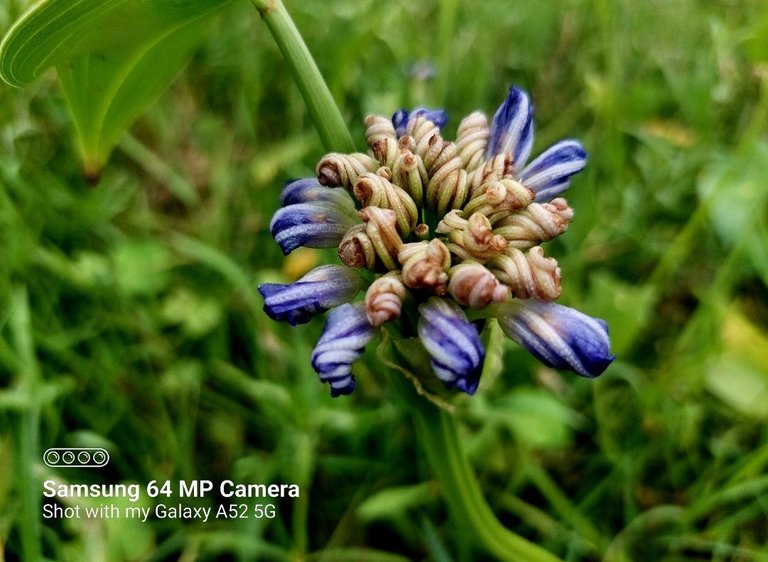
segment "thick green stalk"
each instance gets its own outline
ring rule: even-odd
[[[354,143],[337,106],[319,70],[299,32],[280,0],[252,0],[273,36],[285,60],[289,67],[307,106],[311,118],[320,136],[325,149],[329,151],[354,152]]]
[[[419,442],[425,448],[429,462],[439,481],[454,523],[497,560],[508,562],[560,562],[559,558],[503,526],[498,520],[486,501],[472,469],[462,449],[454,416],[416,394],[410,382],[398,373],[391,373],[390,379],[413,413],[419,435]]]

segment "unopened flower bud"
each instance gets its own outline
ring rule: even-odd
[[[512,212],[526,207],[534,201],[535,192],[512,179],[502,179],[484,185],[484,190],[483,194],[471,200],[464,208],[466,214],[479,212],[489,217],[492,224],[506,217]]]
[[[467,220],[463,218],[463,211],[459,209],[453,209],[445,215],[438,225],[436,232],[439,234],[448,234],[455,230],[462,230],[467,226],[468,222]]]
[[[476,168],[469,179],[470,189],[470,200],[481,195],[484,191],[486,184],[508,178],[512,178],[514,173],[514,165],[510,154],[499,154],[487,160],[484,166]]]
[[[490,222],[486,216],[480,213],[474,213],[465,223],[461,230],[452,230],[449,234],[449,249],[461,259],[468,259],[480,262],[484,262],[503,253],[507,247],[508,243],[503,237],[493,233]]]
[[[435,135],[440,136],[440,129],[431,121],[423,117],[417,117],[409,121],[406,131],[413,139],[414,146],[411,150],[419,155],[423,159],[426,152],[430,146],[430,141]]]
[[[326,186],[341,186],[350,191],[358,176],[366,172],[374,172],[378,169],[380,165],[378,161],[363,153],[346,154],[334,153],[330,153],[323,157],[317,165],[316,170],[319,183]]]
[[[403,236],[407,236],[414,228],[418,219],[419,212],[415,203],[405,190],[392,184],[389,180],[391,173],[387,167],[381,167],[376,174],[366,173],[359,176],[354,185],[353,190],[354,195],[364,206],[378,207],[393,210],[396,215],[398,232]]]
[[[365,309],[367,318],[370,324],[375,327],[400,316],[402,304],[407,295],[407,291],[399,273],[391,272],[375,280],[368,288],[365,298]]]
[[[535,246],[526,254],[515,248],[508,248],[505,254],[495,257],[487,265],[500,281],[509,286],[514,297],[523,299],[532,298],[543,300],[556,300],[560,295],[561,290],[560,277],[560,269],[555,259],[544,257],[541,246]]]
[[[504,285],[485,267],[478,263],[463,263],[451,268],[448,290],[451,295],[459,304],[476,308],[482,308],[492,302],[503,302],[509,295],[509,289]]]
[[[382,166],[393,167],[396,160],[399,155],[399,150],[398,141],[395,129],[390,119],[380,116],[374,115],[370,115],[365,118],[366,132],[366,139],[373,155]]]
[[[392,170],[393,181],[404,189],[411,197],[416,205],[420,207],[423,200],[424,189],[429,180],[429,176],[425,166],[422,160],[419,156],[412,153],[409,149],[406,148],[401,150]]]
[[[548,203],[532,203],[526,209],[507,216],[494,225],[494,233],[503,236],[514,248],[526,249],[557,237],[565,231],[573,217],[573,211],[568,205],[565,199],[557,198]]]
[[[418,223],[414,230],[414,235],[418,238],[422,240],[426,240],[429,238],[430,230],[428,225],[424,223]]]
[[[485,115],[479,112],[473,112],[462,120],[458,128],[457,133],[456,144],[459,156],[465,169],[470,173],[474,170],[482,165],[485,159],[485,153],[488,139],[490,132],[487,119]]]
[[[366,223],[366,233],[371,241],[378,257],[387,270],[397,270],[397,259],[398,253],[403,244],[397,230],[397,217],[395,211],[372,206],[368,206],[359,211],[359,216]]]
[[[448,280],[448,270],[450,266],[450,253],[447,247],[438,239],[434,239],[429,242],[422,242],[405,244],[398,255],[398,259],[402,267],[403,282],[407,287],[415,289],[424,289],[441,296],[445,294]]]
[[[338,254],[342,262],[349,267],[359,268],[364,267],[373,271],[376,261],[376,251],[372,242],[366,231],[366,225],[361,222],[348,230],[343,237],[338,248]]]

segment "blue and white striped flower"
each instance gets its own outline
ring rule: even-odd
[[[312,184],[306,180],[297,180],[287,184],[283,192],[282,200],[288,202],[274,214],[270,224],[270,230],[275,240],[286,255],[298,247],[325,248],[337,246],[347,230],[358,222],[353,202],[347,193],[340,189],[330,189],[319,185],[316,181]]]
[[[499,305],[496,317],[506,335],[524,347],[542,362],[555,368],[571,370],[585,377],[592,378],[601,374],[616,357],[610,352],[610,343],[607,323],[601,319],[593,318],[574,309],[551,302],[545,302],[531,299],[512,301]]]
[[[354,204],[349,195],[339,188],[333,189],[321,185],[316,178],[299,178],[287,182],[284,186],[280,196],[280,205],[284,207],[290,205],[322,201],[333,202],[348,209],[354,210]]]
[[[356,270],[340,265],[324,265],[313,269],[296,282],[287,284],[267,283],[261,284],[258,289],[264,299],[264,310],[274,320],[285,321],[293,326],[309,322],[313,316],[352,300],[362,287],[362,278]]]
[[[526,92],[514,86],[510,90],[507,98],[498,109],[492,121],[486,152],[487,159],[500,154],[511,154],[516,178],[526,187],[534,191],[536,202],[549,201],[568,188],[571,176],[581,171],[586,166],[587,154],[579,142],[574,140],[564,140],[555,144],[526,166],[534,141],[533,107]]]
[[[375,330],[370,324],[367,319],[363,303],[341,305],[329,313],[322,334],[311,355],[311,364],[319,376],[320,380],[329,384],[331,389],[331,395],[335,397],[344,394],[350,394],[355,388],[354,378],[351,371],[353,363],[362,356],[365,346],[374,336]]]
[[[476,328],[468,320],[460,306],[451,300],[431,297],[427,302],[419,306],[420,318],[418,324],[418,334],[431,359],[431,364],[435,373],[445,384],[449,388],[455,388],[469,394],[474,394],[478,386],[485,356],[485,351]]]
[[[560,140],[528,164],[534,141],[533,107],[526,92],[514,86],[490,122],[480,111],[468,115],[458,126],[456,143],[443,139],[441,131],[448,118],[442,109],[399,110],[390,118],[369,115],[365,122],[369,153],[327,154],[316,167],[317,177],[288,181],[281,195],[282,208],[274,215],[269,229],[285,254],[301,246],[319,248],[337,246],[342,265],[318,267],[293,284],[261,284],[267,314],[293,325],[308,322],[314,315],[332,309],[312,357],[312,365],[322,381],[330,384],[332,396],[351,393],[355,386],[351,368],[379,327],[394,322],[402,324],[397,333],[417,333],[430,358],[430,367],[447,388],[473,395],[478,387],[485,354],[477,328],[467,320],[466,308],[478,309],[474,317],[497,317],[507,335],[545,363],[590,377],[599,375],[613,359],[605,323],[551,302],[561,294],[560,269],[554,259],[545,256],[541,244],[565,232],[574,214],[561,194],[569,185],[571,177],[585,167],[587,156],[579,141]],[[364,302],[351,303],[365,282],[369,281]],[[417,222],[426,217],[437,217],[431,225]],[[366,276],[359,275],[358,269],[370,270]]]

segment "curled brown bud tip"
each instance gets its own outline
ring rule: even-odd
[[[483,194],[485,188],[485,184],[507,178],[513,178],[514,169],[512,157],[510,153],[505,153],[493,157],[486,162],[484,166],[479,167],[474,170],[469,181],[470,187],[470,200]]]
[[[394,182],[405,190],[411,197],[417,206],[421,206],[423,198],[424,187],[429,180],[428,173],[422,159],[407,149],[403,149],[395,162],[392,172]]]
[[[408,150],[412,152],[415,150],[416,142],[414,138],[410,134],[405,134],[398,140],[398,145],[401,151]]]
[[[342,262],[349,267],[359,268],[364,267],[368,269],[373,270],[375,266],[376,256],[376,252],[372,242],[366,232],[366,225],[361,223],[354,226],[347,231],[339,245],[338,254]]]
[[[424,289],[441,296],[445,294],[447,289],[448,276],[447,272],[450,266],[450,253],[447,247],[438,239],[434,239],[429,242],[421,242],[404,245],[397,258],[402,265],[402,276],[404,284],[408,287],[415,289]]]
[[[376,171],[376,175],[386,180],[390,180],[392,177],[392,173],[390,168],[386,166],[380,166]]]
[[[564,198],[556,198],[550,202],[541,204],[534,202],[525,209],[507,216],[494,225],[494,233],[502,236],[509,242],[512,247],[523,249],[535,246],[542,242],[550,240],[563,233],[567,228],[573,217],[573,212]]]
[[[316,170],[319,183],[326,186],[341,186],[350,191],[358,176],[366,172],[373,172],[380,166],[378,161],[365,154],[360,153],[348,154],[330,153],[323,157],[317,165]]]
[[[484,253],[488,252],[495,254],[503,252],[507,246],[507,242],[503,237],[493,234],[490,223],[487,217],[479,213],[475,213],[469,218],[464,237],[465,242],[465,246],[471,253]]]
[[[483,265],[476,263],[463,263],[451,268],[448,291],[459,304],[476,308],[482,308],[492,302],[503,302],[509,295],[509,289],[498,281],[494,275]]]
[[[463,218],[463,211],[459,209],[453,209],[445,215],[438,225],[435,233],[442,234],[448,234],[455,230],[462,230],[467,226],[468,222],[467,220]]]
[[[467,172],[463,168],[461,161],[458,157],[454,157],[441,165],[433,174],[426,188],[426,199],[428,204],[440,216],[445,215],[449,210],[461,208],[466,200],[469,193],[469,188]]]
[[[430,147],[430,139],[436,135],[440,138],[440,129],[431,121],[422,116],[413,119],[409,120],[407,127],[407,134],[413,138],[413,148],[409,149],[424,158],[424,152]]]
[[[375,280],[368,288],[365,298],[365,308],[367,319],[372,326],[379,326],[385,322],[400,317],[402,304],[407,295],[407,291],[399,273],[391,272]]]
[[[448,162],[457,157],[457,149],[454,143],[444,140],[438,133],[429,138],[428,144],[428,148],[422,156],[426,167],[430,174],[433,175],[443,166]]]
[[[366,140],[371,149],[375,143],[381,140],[390,139],[397,141],[397,137],[396,132],[391,120],[383,116],[375,115],[368,115],[365,119],[364,123],[366,127]]]
[[[394,210],[372,206],[368,206],[359,211],[360,218],[367,223],[365,232],[370,239],[377,255],[386,269],[391,270],[397,269],[396,259],[403,243],[397,231],[397,216]]]
[[[424,240],[428,239],[430,231],[429,226],[424,223],[420,223],[415,226],[414,233],[417,238]]]
[[[376,142],[371,146],[371,150],[374,157],[382,166],[393,167],[400,153],[397,142],[393,139],[388,138],[386,139],[382,139]]]
[[[514,297],[521,298],[537,298],[541,300],[554,300],[558,298],[561,290],[560,277],[560,269],[556,261],[552,258],[546,258],[541,247],[536,245],[526,254],[515,248],[508,248],[505,254],[493,258],[488,265],[499,280],[509,286]]]
[[[508,178],[483,184],[484,191],[481,195],[470,200],[464,208],[465,213],[481,213],[487,216],[492,224],[508,216],[512,212],[526,207],[532,203],[535,197],[535,192],[514,180]]]
[[[462,120],[458,128],[457,133],[456,144],[459,156],[465,169],[469,172],[471,172],[482,165],[485,159],[485,153],[490,132],[486,116],[479,112],[473,112]]]
[[[376,174],[366,173],[359,176],[354,185],[353,192],[356,198],[366,207],[377,207],[394,210],[397,222],[397,229],[402,236],[407,236],[415,227],[419,214],[416,204],[406,191],[390,182],[387,178],[391,173],[389,168],[381,167]]]

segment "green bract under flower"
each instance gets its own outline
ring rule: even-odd
[[[589,376],[599,375],[613,359],[605,323],[551,302],[561,296],[560,269],[555,259],[545,256],[541,244],[565,232],[574,214],[561,194],[568,186],[570,177],[585,167],[587,154],[576,140],[559,141],[526,166],[533,142],[533,111],[526,92],[514,87],[489,124],[486,116],[476,111],[460,121],[455,142],[444,139],[440,131],[447,118],[443,110],[400,110],[390,119],[375,115],[366,118],[368,154],[328,154],[317,164],[317,179],[296,180],[285,186],[281,208],[271,222],[272,233],[286,254],[299,246],[336,247],[346,270],[314,270],[296,283],[286,285],[266,284],[260,287],[269,316],[295,324],[307,321],[312,315],[352,300],[362,277],[354,272],[365,269],[380,275],[367,287],[364,303],[335,311],[328,319],[321,343],[322,353],[313,353],[313,365],[335,395],[353,391],[351,365],[379,326],[402,317],[404,306],[413,306],[419,312],[418,334],[430,357],[433,371],[447,386],[472,394],[477,387],[485,353],[476,329],[463,310],[490,308],[510,336],[547,364]]]

